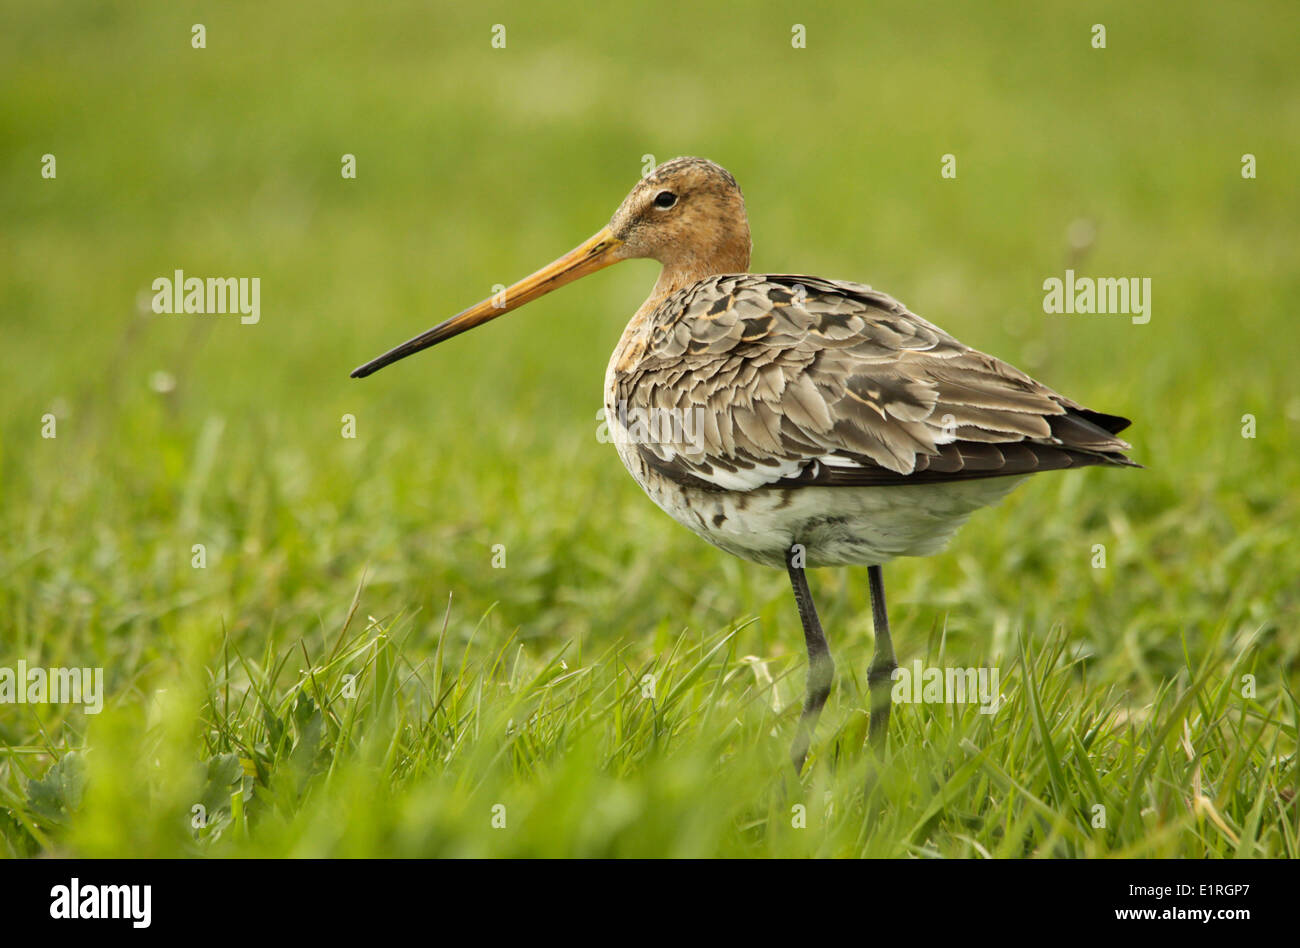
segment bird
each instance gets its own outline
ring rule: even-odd
[[[676,521],[726,553],[787,572],[803,630],[808,661],[805,692],[789,756],[797,775],[802,771],[834,680],[835,666],[805,573],[817,567],[867,566],[875,648],[868,670],[868,741],[878,748],[886,744],[895,661],[881,567],[898,557],[937,554],[975,511],[996,503],[1033,473],[1089,466],[1142,467],[1125,454],[1132,446],[1117,436],[1130,420],[1085,408],[1003,361],[969,347],[884,293],[860,283],[804,275],[749,272],[752,244],[743,193],[731,172],[703,157],[681,157],[657,165],[634,185],[605,227],[553,262],[352,371],[357,379],[512,311],[561,287],[622,260],[648,258],[662,265],[654,288],[627,325],[609,361],[604,382],[604,416],[622,463],[653,502]]]

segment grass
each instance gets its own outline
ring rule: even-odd
[[[801,12],[809,48],[790,49],[791,12],[767,3],[745,18],[684,3],[570,13],[519,6],[487,14],[409,6],[284,8],[64,3],[0,10],[0,317],[9,368],[0,419],[0,665],[102,666],[106,708],[0,704],[0,852],[9,855],[346,855],[1294,857],[1300,849],[1297,747],[1300,624],[1294,315],[1300,185],[1288,164],[1300,145],[1294,23],[1283,3],[1191,4],[1176,18],[1115,3],[1078,13],[1023,4],[995,14],[957,3],[921,19],[905,4]],[[993,715],[958,704],[899,704],[883,756],[863,746],[871,629],[865,570],[815,571],[811,580],[840,671],[802,780],[787,767],[805,666],[785,576],[715,552],[653,509],[597,436],[601,371],[625,321],[653,280],[652,264],[627,264],[363,383],[349,369],[574,245],[606,220],[648,155],[704,154],[729,167],[746,189],[759,269],[870,281],[971,344],[1001,356],[1089,406],[1134,417],[1135,454],[1147,470],[1044,474],[972,521],[945,554],[885,568],[899,664],[998,667],[1004,701]],[[149,314],[149,282],[173,271],[262,277],[261,323]],[[1042,314],[1042,281],[1064,272],[1152,278],[1152,321]],[[1096,241],[1074,249],[1065,235],[1079,218],[1093,222]],[[341,154],[357,154],[357,180],[339,177]],[[193,22],[207,23],[207,49],[189,47]],[[1089,47],[1094,22],[1108,25],[1107,50]],[[507,49],[490,49],[492,23],[507,25]],[[1258,178],[1241,179],[1242,154],[1258,156]],[[57,155],[58,178],[40,179],[43,154]],[[939,177],[945,153],[957,155],[957,179]]]

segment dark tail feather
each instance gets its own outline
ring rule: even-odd
[[[1074,409],[1075,414],[1080,415],[1088,421],[1103,429],[1111,434],[1117,434],[1129,427],[1132,423],[1129,419],[1084,408]]]

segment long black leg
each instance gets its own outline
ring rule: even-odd
[[[791,749],[791,757],[796,773],[800,772],[808,751],[816,723],[831,689],[834,671],[834,665],[807,582],[803,566],[798,564],[803,549],[797,545],[786,553],[786,564],[803,627],[809,663],[807,675],[806,696],[795,739]]]
[[[875,648],[868,675],[868,680],[871,698],[871,710],[869,722],[869,739],[877,747],[883,746],[887,731],[891,704],[892,674],[897,667],[890,634],[884,591],[882,571],[879,565],[869,566],[870,590],[875,638]]]

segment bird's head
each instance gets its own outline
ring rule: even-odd
[[[741,272],[748,268],[751,243],[743,196],[735,178],[722,167],[704,158],[684,157],[660,164],[633,187],[612,218],[607,229],[621,241],[624,258],[651,258],[669,267],[692,271]],[[697,278],[711,274],[701,272]]]
[[[748,267],[751,244],[743,197],[734,177],[716,163],[700,158],[678,158],[659,165],[637,183],[619,207],[608,225],[570,252],[490,298],[467,309],[351,372],[353,377],[364,377],[401,359],[496,318],[577,279],[625,259],[650,258],[665,265],[658,287],[664,292],[717,273],[742,272]]]

